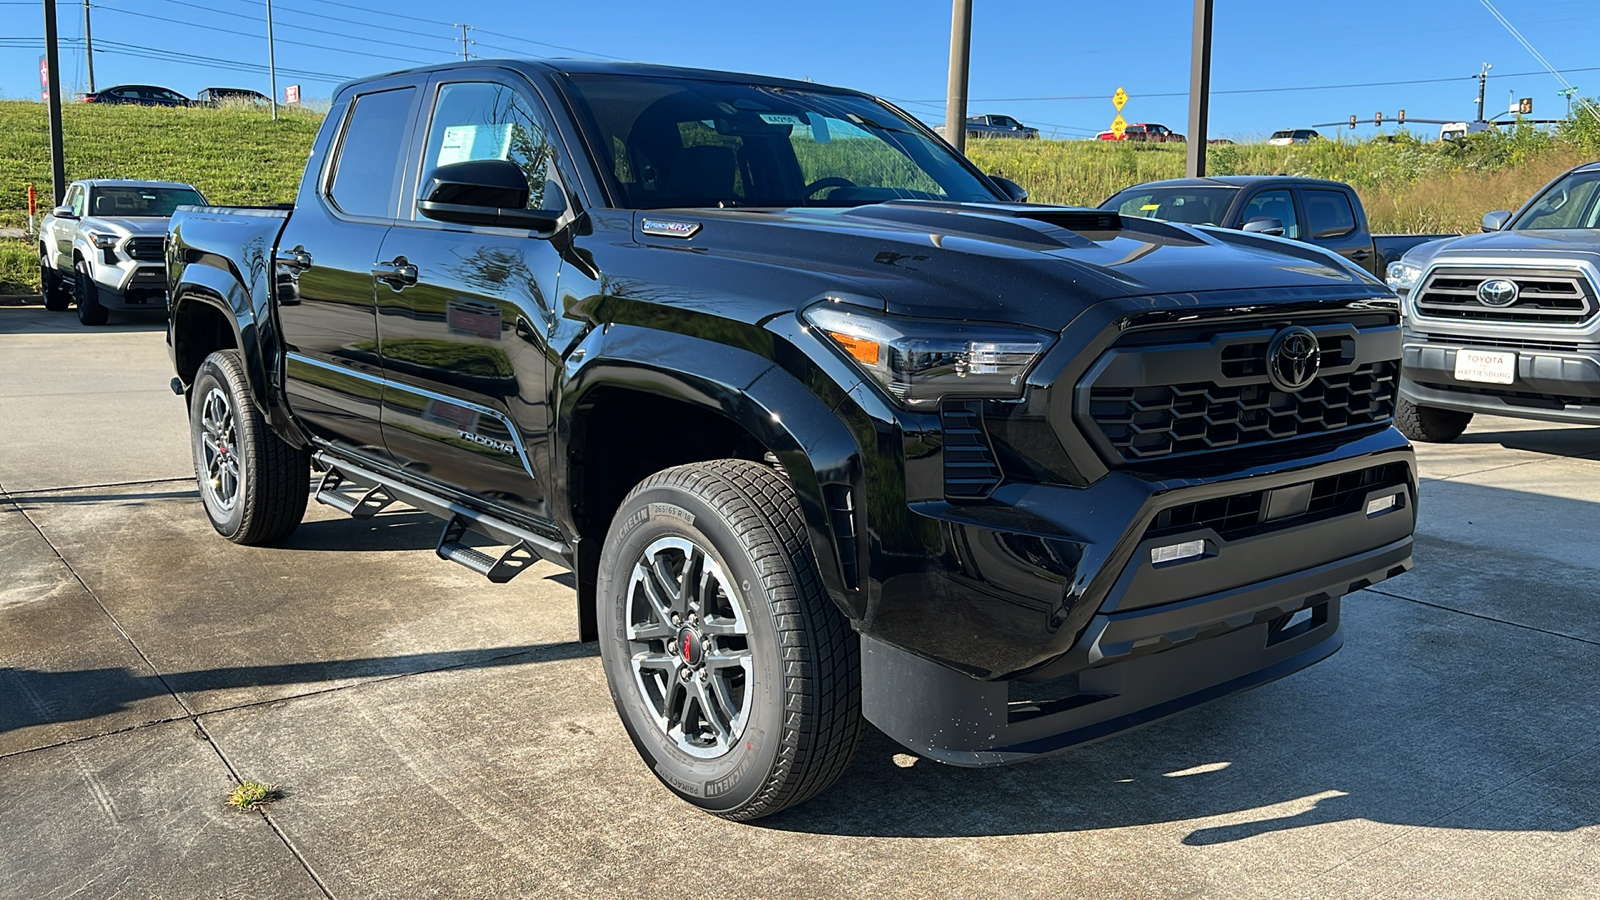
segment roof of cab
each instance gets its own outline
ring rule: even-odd
[[[1197,178],[1178,178],[1149,182],[1131,186],[1125,190],[1140,188],[1225,187],[1242,188],[1264,184],[1298,184],[1333,187],[1345,187],[1344,183],[1332,180],[1290,175],[1230,175],[1228,176],[1209,176]]]
[[[505,67],[516,68],[525,67],[563,75],[618,75],[759,84],[802,90],[821,90],[859,94],[864,92],[832,86],[771,76],[642,63],[595,60],[565,59],[504,58],[500,59],[474,59],[388,72],[351,80],[340,85],[335,91],[336,97],[351,85],[406,74],[422,74],[466,68]]]
[[[194,186],[189,184],[164,181],[121,179],[85,179],[74,182],[91,187],[126,187],[169,188],[195,190]]]

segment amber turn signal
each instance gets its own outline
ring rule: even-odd
[[[880,344],[876,341],[829,330],[827,334],[853,358],[861,363],[869,365],[876,365],[879,361]]]

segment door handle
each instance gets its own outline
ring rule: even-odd
[[[297,246],[292,250],[278,252],[274,258],[276,264],[289,269],[298,274],[310,268],[313,264],[313,257],[301,246]]]
[[[1363,261],[1371,257],[1372,253],[1366,250],[1359,250],[1351,254],[1351,258],[1358,261]]]
[[[374,277],[387,283],[394,290],[398,291],[407,286],[414,285],[418,282],[418,268],[414,265],[408,263],[404,257],[397,257],[394,261],[377,263],[370,269]]]

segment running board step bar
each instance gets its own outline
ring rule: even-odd
[[[467,567],[496,583],[505,583],[541,558],[571,570],[572,566],[571,550],[563,543],[513,523],[347,461],[318,450],[312,457],[313,465],[324,471],[315,499],[360,519],[367,519],[397,501],[446,520],[437,549],[438,556]],[[496,557],[462,542],[469,530],[509,548]]]
[[[497,559],[478,549],[467,546],[460,542],[472,524],[458,515],[452,515],[446,523],[437,548],[437,553],[441,558],[455,562],[483,575],[490,581],[498,584],[508,582],[539,559],[535,550],[524,541],[519,541],[508,549]]]

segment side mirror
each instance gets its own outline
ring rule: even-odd
[[[1282,237],[1285,233],[1285,225],[1280,219],[1272,217],[1255,217],[1242,225],[1241,231],[1248,233],[1262,234],[1270,236]]]
[[[990,180],[1011,200],[1015,202],[1025,202],[1029,195],[1028,191],[1014,181],[997,175],[990,175]]]
[[[73,219],[77,218],[70,205],[62,205],[53,209],[51,214],[56,218]]]
[[[541,232],[552,232],[560,221],[560,214],[553,211],[526,209],[530,188],[525,174],[517,165],[506,160],[490,159],[453,163],[437,167],[424,180],[417,204],[418,211],[428,218],[440,221],[512,228],[524,228]]]
[[[1482,232],[1495,232],[1503,229],[1511,217],[1511,212],[1507,210],[1498,210],[1484,214],[1481,223]]]

